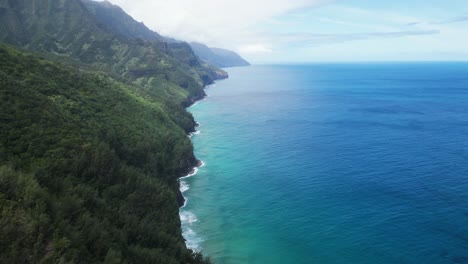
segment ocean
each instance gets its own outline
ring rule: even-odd
[[[202,252],[218,264],[250,263],[255,264],[387,264],[404,263],[425,264],[468,263],[468,63],[358,63],[354,64],[326,64],[255,66],[229,69],[230,78],[207,88],[208,97],[189,109],[200,124],[199,131],[192,136],[196,156],[205,163],[193,177],[180,179],[187,203],[180,211],[184,236],[189,246]]]

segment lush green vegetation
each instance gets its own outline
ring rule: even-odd
[[[146,27],[144,24],[136,21],[130,16],[124,12],[121,8],[106,1],[102,2],[98,2],[93,0],[82,0],[84,4],[102,26],[110,31],[130,39],[134,39],[139,38],[148,41],[165,41],[169,43],[169,48],[180,49],[181,46],[177,47],[181,42],[170,38],[164,37]],[[212,67],[224,67],[247,66],[250,64],[236,53],[228,50],[216,48],[212,48],[200,43],[190,43],[190,48],[186,46],[182,46],[185,53],[183,58],[189,58],[196,61],[194,54],[210,65],[203,65],[207,68],[211,68],[211,71],[205,71],[205,76],[211,78],[216,77],[209,75],[214,72],[222,75],[226,74]],[[193,51],[193,54],[187,54]]]
[[[122,35],[130,39],[135,39],[139,38],[144,40],[155,41],[166,40],[170,42],[176,42],[176,41],[162,36],[156,32],[152,31],[142,23],[136,21],[121,8],[116,5],[114,5],[107,1],[100,2],[92,0],[82,0],[83,3],[94,16],[101,25],[109,31]]]
[[[193,155],[192,146],[184,130],[179,124],[186,122],[188,128],[193,119],[186,113],[177,110],[175,115],[167,110],[181,108],[175,103],[146,93],[144,88],[119,82],[104,73],[94,72],[50,62],[2,45],[0,51],[0,154],[0,263],[206,263],[202,256],[187,249],[181,235],[177,196],[178,192],[177,178],[197,162]]]
[[[104,24],[90,12],[80,0],[0,0],[0,41],[39,52],[48,52],[67,56],[122,78],[127,82],[133,82],[158,95],[164,97],[168,94],[175,100],[187,105],[204,96],[203,86],[212,83],[215,79],[227,77],[226,73],[200,62],[187,43],[169,43],[162,40],[158,41],[149,41],[128,37],[110,28]]]
[[[197,163],[191,143],[186,134],[194,130],[195,120],[184,108],[205,95],[203,87],[217,79],[228,77],[225,72],[201,62],[187,43],[167,41],[163,38],[148,39],[144,34],[158,34],[144,30],[139,33],[144,39],[129,34],[140,28],[129,16],[123,16],[120,25],[125,25],[125,32],[105,24],[79,0],[0,0],[0,41],[14,46],[0,46],[0,263],[209,263],[201,255],[186,248],[181,232],[178,210],[182,200],[177,179]],[[122,11],[117,10],[102,19],[117,21]]]

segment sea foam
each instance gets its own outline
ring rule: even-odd
[[[184,203],[181,207],[179,213],[180,218],[182,227],[182,234],[186,241],[186,246],[191,249],[198,252],[201,251],[201,244],[203,240],[200,236],[193,231],[192,226],[198,220],[195,214],[189,211],[184,209],[188,202],[188,198],[184,196]],[[194,167],[191,172],[184,176],[179,178],[180,186],[180,192],[183,194],[191,188],[186,180],[186,179],[196,175],[201,167],[205,166],[205,162],[201,161],[200,160],[198,166]],[[188,137],[190,138],[195,135],[199,135],[201,130],[197,130],[189,134]],[[199,103],[207,99],[209,96],[205,96],[204,98],[196,102],[190,107],[194,107]],[[196,122],[196,127],[200,129],[201,124],[198,122]],[[211,85],[204,87],[207,88],[211,87],[215,85]]]
[[[196,216],[196,215],[189,211],[180,211],[180,213],[179,213],[182,225],[182,234],[186,241],[186,243],[187,247],[195,251],[201,251],[201,246],[200,244],[204,241],[203,240],[199,235],[195,233],[191,227],[193,223],[197,222],[198,220]]]
[[[191,228],[187,227],[183,227],[183,235],[186,240],[186,242],[187,248],[191,249],[197,252],[200,252],[202,248],[201,249],[201,244],[204,240],[194,232]]]
[[[189,185],[184,181],[180,181],[180,189],[181,193],[183,193],[187,191],[188,189],[189,191]]]
[[[181,177],[180,176],[180,180],[182,180],[193,176],[196,175],[201,167],[205,166],[205,163],[202,161],[200,161],[199,166],[193,168],[191,172],[185,176]]]
[[[200,134],[200,132],[201,131],[197,130],[194,132],[189,133],[188,137],[191,138],[192,136]]]
[[[196,215],[191,212],[183,209],[186,207],[188,200],[186,197],[184,197],[185,201],[183,206],[180,209],[179,214],[182,226],[182,234],[186,241],[187,247],[195,251],[201,251],[201,247],[200,245],[203,241],[203,239],[195,233],[191,227],[193,223],[198,221]],[[193,168],[191,172],[185,176],[180,178],[180,189],[181,193],[188,191],[190,187],[186,180],[188,178],[193,176],[197,174],[199,170],[199,168],[205,166],[205,164],[203,161],[199,161],[199,166]]]

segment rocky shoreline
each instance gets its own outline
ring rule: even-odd
[[[178,190],[176,195],[177,197],[177,201],[180,207],[184,207],[186,199],[184,197],[180,189],[180,179],[191,176],[195,173],[197,169],[203,165],[202,161],[197,159],[192,151],[192,159],[190,160],[185,168],[178,178]],[[196,98],[187,98],[187,104],[183,106],[187,109],[192,106],[198,102],[202,101],[208,97],[204,92],[204,95],[200,97]],[[194,123],[190,130],[187,132],[187,136],[191,136],[197,131],[196,128],[199,127],[199,123],[194,120]],[[217,80],[223,80],[228,78],[228,74],[220,76]],[[205,86],[204,89],[205,89],[214,83]]]

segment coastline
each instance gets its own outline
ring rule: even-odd
[[[202,248],[198,245],[204,241],[192,230],[191,225],[199,220],[197,218],[191,211],[183,210],[186,206],[188,202],[188,198],[183,195],[188,189],[189,191],[189,186],[185,179],[195,176],[198,172],[199,168],[203,167],[206,164],[202,161],[197,159],[198,163],[197,166],[193,167],[191,171],[185,176],[178,178],[179,187],[178,191],[183,201],[179,208],[179,217],[181,226],[180,226],[183,238],[185,242],[186,247],[196,252],[200,252]]]
[[[189,187],[186,185],[185,184],[182,180],[195,176],[198,172],[199,168],[203,167],[206,164],[201,160],[197,160],[198,164],[194,167],[191,170],[187,175],[183,176],[178,179],[179,185],[179,191],[183,201],[182,205],[180,205],[179,209],[184,208],[186,205],[188,200],[187,199],[184,195],[183,197],[183,193],[188,190]]]
[[[183,192],[181,191],[180,180],[195,175],[198,170],[198,168],[202,166],[203,162],[204,161],[198,160],[195,156],[193,152],[191,153],[193,158],[190,163],[183,171],[177,179],[178,185],[178,190],[176,194],[177,201],[179,205],[179,209],[184,207],[186,203],[186,199],[183,195]],[[183,103],[183,106],[187,112],[190,107],[192,107],[208,98],[208,94],[207,96],[205,92],[202,97],[194,98],[187,98],[186,103]],[[193,137],[192,136],[201,133],[197,129],[201,125],[195,120],[193,120],[193,125],[186,133],[189,138]],[[207,85],[203,87],[203,90],[215,85],[214,81],[213,83]],[[217,80],[222,80],[228,78],[221,78]],[[193,142],[192,145],[193,147]]]
[[[434,254],[448,245],[459,253],[464,249],[456,238],[431,228],[434,221],[453,234],[462,227],[457,223],[445,224],[447,213],[454,219],[461,216],[460,209],[463,199],[456,203],[459,192],[445,196],[449,201],[432,197],[430,190],[420,189],[420,182],[428,179],[423,173],[433,170],[430,156],[412,157],[414,153],[423,153],[438,141],[457,147],[457,142],[446,138],[442,129],[459,127],[445,122],[429,128],[426,117],[413,113],[419,109],[418,88],[427,82],[413,83],[412,72],[403,72],[400,78],[410,78],[404,82],[391,82],[399,89],[408,93],[414,101],[394,94],[394,85],[385,86],[388,81],[365,75],[374,65],[365,66],[357,65],[356,74],[347,68],[331,72],[328,67],[304,66],[295,72],[285,65],[284,71],[292,70],[292,74],[278,79],[271,77],[278,69],[274,67],[259,69],[264,73],[253,86],[251,81],[258,77],[259,71],[233,71],[232,81],[217,83],[213,90],[206,90],[210,100],[188,109],[201,125],[199,135],[191,135],[196,157],[207,162],[206,166],[198,170],[197,178],[180,179],[190,186],[180,185],[181,192],[189,199],[180,210],[185,246],[197,249],[218,262],[247,262],[250,256],[260,263],[271,263],[311,261],[310,247],[325,253],[316,257],[320,262],[334,261],[379,262],[392,263],[400,254],[378,255],[382,252],[390,252],[394,246],[412,261],[435,259],[445,262],[445,256],[427,255],[426,248],[437,248]],[[373,84],[363,90],[372,94],[372,100],[356,109],[362,98],[357,96],[351,100],[348,96],[351,85],[345,80],[341,80],[343,72],[370,83],[375,81],[387,95],[382,96]],[[463,96],[463,89],[447,95],[434,85],[434,97],[427,101],[428,106],[442,106],[455,111],[460,108],[453,106],[453,95]],[[318,71],[317,79],[338,80],[331,96],[328,89],[310,89],[310,71]],[[454,166],[453,181],[446,181],[445,177],[430,176],[439,181],[430,186],[437,188],[441,183],[448,184],[449,190],[459,190],[459,173],[463,173],[463,168]],[[435,168],[447,169],[446,165],[464,161],[444,151],[437,155],[442,160],[434,164]],[[417,146],[414,152],[400,152],[399,149],[421,135],[427,136],[429,142]],[[399,66],[375,70],[378,76],[391,77]],[[416,73],[435,79],[454,76],[441,71],[441,75],[418,70]],[[395,166],[408,172],[408,178],[396,179],[392,176]],[[300,81],[289,89],[287,98],[283,87],[295,78]],[[360,170],[367,164],[366,158],[376,161],[371,170]],[[355,241],[366,241],[370,254],[361,254],[362,244]],[[445,202],[453,202],[453,211],[446,211]],[[393,147],[386,140],[395,140],[404,144]],[[462,133],[454,128],[452,136],[462,138]],[[290,112],[302,114],[292,119],[286,118]],[[427,226],[420,223],[421,216],[430,221]],[[362,151],[361,146],[373,143],[368,151]],[[425,129],[408,122],[415,119]],[[453,112],[440,115],[451,120]],[[347,252],[351,255],[333,255],[337,251]],[[370,133],[363,136],[361,128],[360,124]],[[291,241],[299,241],[291,251]],[[422,206],[432,210],[413,210]],[[235,131],[222,133],[233,126]],[[267,99],[264,94],[274,91]],[[382,98],[390,100],[381,105]],[[305,146],[298,153],[297,146]],[[399,202],[405,203],[403,212]],[[402,103],[397,108],[393,102]],[[350,175],[343,175],[343,168]],[[413,162],[419,164],[416,171]],[[252,180],[260,184],[252,186]],[[380,117],[389,117],[384,122]],[[193,168],[186,176],[195,172]],[[328,100],[313,101],[320,98]],[[399,232],[406,228],[408,232]]]
[[[177,180],[180,182],[180,180],[186,178],[194,176],[197,173],[198,169],[204,165],[204,162],[196,158],[194,153],[192,153],[195,160],[191,162],[196,163],[189,166],[186,168],[184,174],[183,172],[181,177],[180,175]],[[196,129],[200,127],[200,123],[195,120],[194,119],[194,124],[190,131],[186,133],[188,138],[193,138],[191,137],[200,133],[200,131]],[[191,100],[191,102],[189,105],[185,106],[187,112],[189,108],[194,106],[201,102],[206,100],[209,96],[208,95],[204,94],[204,96],[194,100]],[[204,90],[210,87],[215,85],[215,83],[214,83],[207,85],[203,88]],[[180,190],[180,185],[179,187],[179,192],[181,196],[182,193]],[[183,204],[179,203],[181,208]],[[223,79],[219,79],[221,80],[225,79],[224,77]],[[193,146],[193,141],[192,144]]]
[[[182,235],[185,241],[186,247],[193,250],[195,252],[200,252],[201,250],[198,244],[202,241],[189,226],[193,223],[199,221],[194,214],[188,211],[183,211],[181,210],[187,206],[188,200],[184,195],[185,191],[189,190],[189,185],[184,180],[191,177],[196,176],[200,168],[206,164],[201,160],[196,158],[193,152],[194,161],[196,164],[188,168],[186,172],[181,176],[177,180],[178,185],[177,198],[179,206],[179,216],[180,220]],[[190,139],[195,135],[199,134],[201,132],[196,129],[200,127],[200,123],[194,120],[194,124],[193,129],[186,134]],[[190,104],[185,107],[188,112],[189,107],[190,108],[207,99],[209,96],[205,94],[204,96],[196,100],[191,101]],[[206,89],[215,85],[213,82],[212,84],[205,86],[204,89]],[[191,141],[193,146],[193,142],[191,139]],[[226,79],[223,78],[219,80]]]

